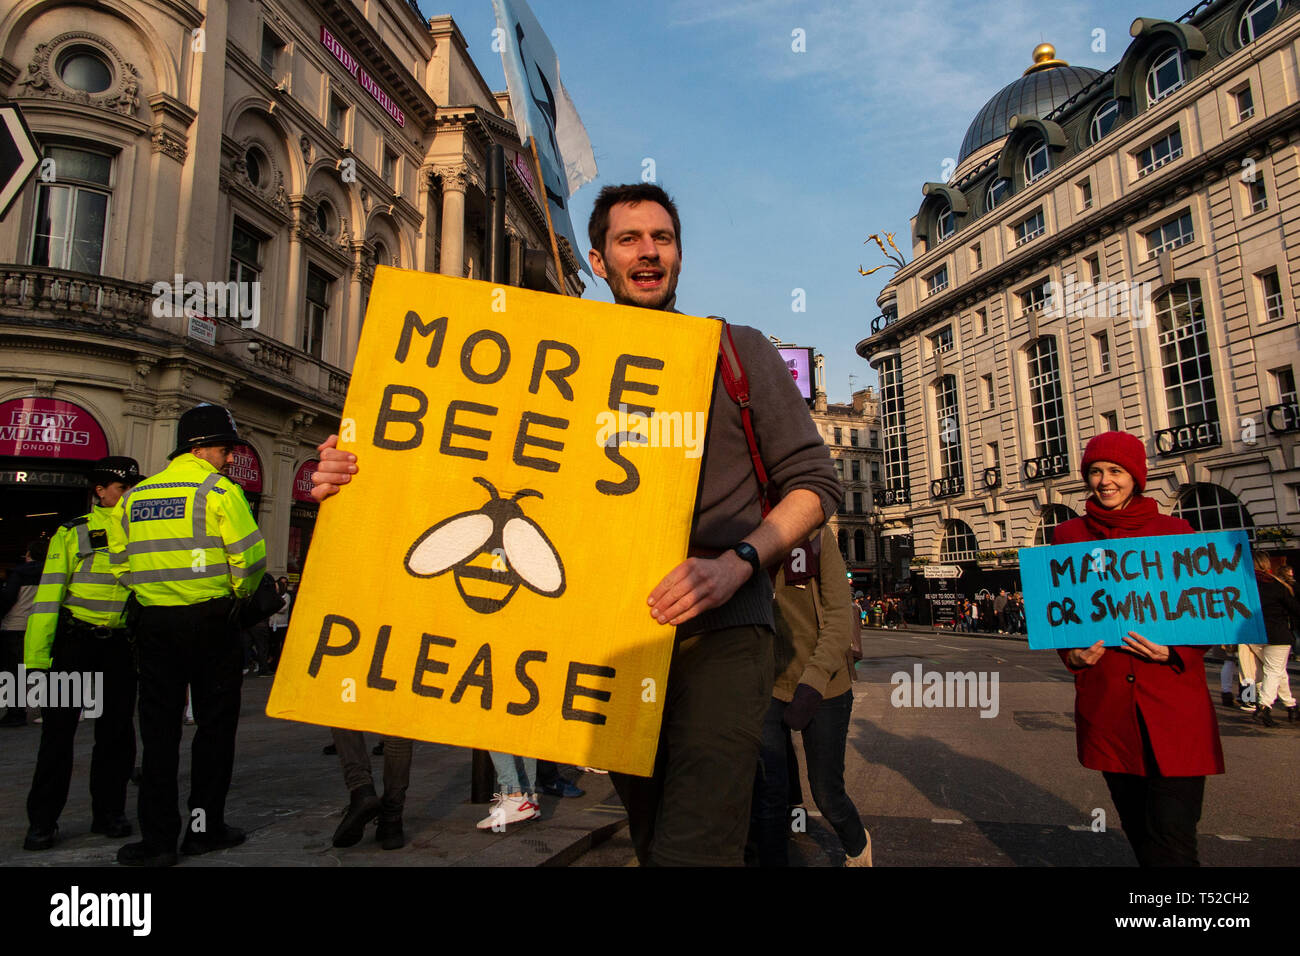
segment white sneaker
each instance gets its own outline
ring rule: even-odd
[[[503,831],[508,824],[541,818],[541,809],[534,801],[531,794],[524,794],[515,798],[497,792],[494,796],[494,805],[487,817],[477,823],[476,827],[481,830]]]
[[[589,773],[607,775],[609,771],[592,767],[581,767],[577,769],[582,773]]]

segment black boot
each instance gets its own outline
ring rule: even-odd
[[[405,844],[402,820],[402,804],[394,805],[386,793],[382,801],[377,829],[376,838],[384,850],[393,850],[402,848]]]
[[[364,832],[365,826],[380,813],[381,803],[372,785],[366,784],[352,791],[350,805],[345,809],[343,818],[333,836],[333,846],[338,847],[350,847],[359,842]]]
[[[1222,702],[1225,707],[1230,707],[1234,706],[1234,695],[1230,692],[1222,692],[1221,697]]]
[[[1271,708],[1265,706],[1261,704],[1257,704],[1254,714],[1255,719],[1260,722],[1266,727],[1274,727],[1275,723],[1271,714]]]
[[[1300,719],[1300,714],[1298,714],[1298,708],[1300,704],[1294,704],[1287,708],[1287,715],[1288,723],[1293,723]]]

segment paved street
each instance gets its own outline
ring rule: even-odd
[[[1080,767],[1075,752],[1072,680],[1054,652],[1030,651],[1024,640],[932,632],[866,631],[846,758],[847,788],[873,837],[874,860],[881,866],[1135,866],[1101,774]],[[1300,865],[1300,827],[1295,818],[1294,782],[1300,769],[1300,726],[1283,723],[1271,730],[1255,725],[1248,714],[1216,705],[1228,773],[1208,779],[1200,835],[1200,858],[1205,866]],[[980,718],[978,708],[893,708],[891,676],[899,671],[911,674],[918,663],[924,671],[997,673],[1000,708],[996,717]],[[833,832],[816,815],[804,780],[805,805],[810,812],[808,833],[793,840],[794,858],[804,866],[838,865],[843,857]],[[625,832],[580,860],[578,865],[622,865],[632,858]],[[1095,807],[1106,811],[1106,833],[1092,831]],[[1207,665],[1217,703],[1219,664]]]
[[[873,837],[875,861],[880,866],[1130,866],[1134,864],[1100,774],[1080,768],[1075,757],[1071,679],[1052,652],[1030,651],[1022,640],[927,632],[867,631],[846,760],[848,789]],[[270,719],[263,713],[270,680],[247,680],[228,818],[251,832],[245,846],[182,861],[182,866],[535,866],[539,865],[622,866],[633,863],[622,810],[606,776],[565,771],[589,791],[582,799],[543,798],[543,820],[513,827],[503,836],[474,830],[486,808],[468,802],[471,772],[467,750],[417,743],[406,815],[407,848],[385,853],[368,837],[356,847],[338,851],[329,842],[346,800],[338,760],[320,753],[329,736],[323,728]],[[1201,862],[1213,866],[1300,865],[1300,826],[1294,819],[1293,785],[1300,767],[1300,725],[1264,729],[1241,712],[1216,706],[1229,773],[1208,779],[1201,831]],[[36,854],[19,849],[26,826],[24,804],[39,739],[39,726],[0,731],[0,865],[112,866],[117,843],[90,834],[87,777],[93,722],[79,728],[73,788],[61,822],[63,841],[52,851]],[[921,670],[998,675],[996,717],[981,718],[978,707],[893,707],[891,676]],[[808,830],[793,840],[793,861],[804,866],[837,866],[842,859],[837,840],[807,800]],[[1097,807],[1106,812],[1106,833],[1091,829]],[[1217,702],[1218,663],[1208,667]],[[187,787],[188,757],[183,762],[182,795]],[[185,728],[186,752],[194,729]]]

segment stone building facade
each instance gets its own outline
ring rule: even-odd
[[[1148,494],[1201,530],[1245,528],[1268,547],[1288,546],[1300,521],[1300,414],[1295,383],[1300,347],[1292,288],[1300,273],[1300,22],[1296,7],[1274,0],[1201,2],[1177,21],[1138,18],[1119,64],[1105,72],[1068,67],[1044,44],[1025,74],[994,96],[970,125],[955,173],[947,183],[927,183],[913,227],[913,260],[897,271],[877,300],[882,311],[856,351],[879,371],[884,440],[884,512],[891,528],[912,533],[917,560],[963,564],[974,573],[961,581],[970,594],[981,586],[1015,586],[1014,549],[1049,542],[1053,526],[1081,511],[1085,490],[1079,471],[1083,446],[1097,433],[1121,428],[1142,438],[1149,452]]]
[[[306,495],[316,445],[336,429],[377,264],[476,278],[485,277],[487,156],[494,142],[506,148],[511,279],[520,281],[524,248],[547,249],[544,214],[504,96],[487,88],[450,16],[426,20],[405,0],[271,0],[202,6],[181,0],[57,4],[19,0],[0,14],[0,95],[18,104],[42,149],[43,164],[0,226],[0,564],[11,564],[26,541],[85,509],[84,463],[99,454],[130,454],[151,474],[166,464],[179,414],[201,400],[230,406],[248,443],[231,474],[245,486],[267,540],[271,571],[296,573],[305,554],[316,512]],[[566,288],[580,293],[577,259],[565,245]]]

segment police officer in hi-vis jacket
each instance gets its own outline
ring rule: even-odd
[[[142,841],[121,847],[117,862],[135,866],[173,866],[183,821],[178,811],[177,775],[187,684],[190,688],[197,730],[193,739],[189,812],[180,851],[191,856],[242,844],[245,833],[224,823],[225,802],[232,775],[242,676],[242,648],[236,616],[239,600],[253,595],[265,569],[266,547],[241,488],[223,474],[240,439],[228,409],[203,403],[180,416],[177,445],[165,470],[139,484],[119,503],[126,550],[126,582],[140,608],[134,626],[140,698],[140,726],[143,752],[138,811]]]
[[[29,826],[23,849],[38,851],[52,848],[58,837],[57,821],[67,801],[73,766],[73,742],[83,706],[96,712],[90,774],[92,832],[114,838],[128,837],[133,830],[125,814],[127,784],[134,766],[136,743],[133,717],[136,698],[136,674],[124,615],[128,594],[112,568],[126,559],[113,509],[130,487],[142,480],[136,460],[112,455],[96,462],[89,475],[96,503],[89,513],[61,525],[51,540],[25,633],[25,667],[81,676],[79,683],[51,682],[52,686],[79,687],[79,700],[51,700],[42,709],[41,740],[27,808]],[[88,675],[95,675],[96,686],[90,688],[84,683]]]

